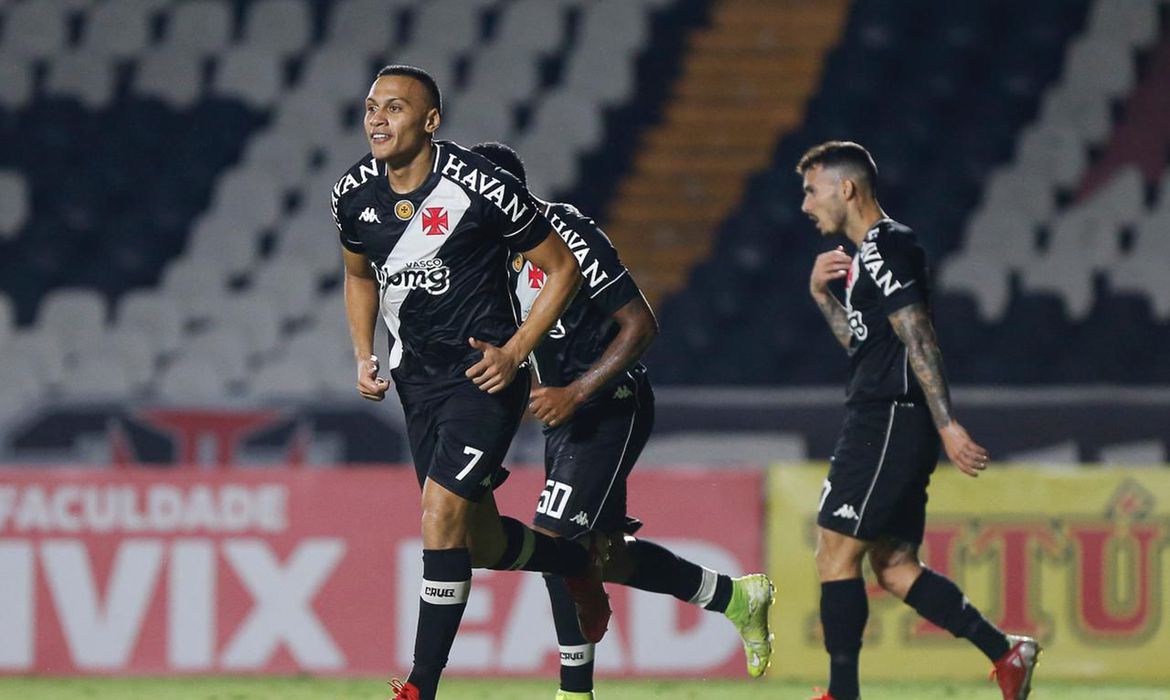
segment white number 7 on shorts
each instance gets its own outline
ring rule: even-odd
[[[456,480],[462,480],[474,467],[482,457],[484,453],[483,451],[469,446],[465,446],[463,452],[466,455],[471,455],[471,460],[456,476]]]

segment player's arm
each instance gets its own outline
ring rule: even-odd
[[[836,249],[817,255],[810,278],[810,294],[827,322],[834,336],[845,349],[849,349],[851,334],[845,308],[829,290],[828,285],[831,281],[845,278],[852,263],[851,257],[846,254],[840,245]]]
[[[379,305],[378,283],[366,256],[343,248],[344,269],[344,301],[357,367],[357,389],[364,398],[376,401],[382,401],[389,386],[389,382],[378,376],[379,364],[373,352],[373,343]]]
[[[558,235],[546,235],[542,242],[524,252],[525,257],[546,273],[545,282],[524,322],[504,346],[498,348],[486,342],[473,338],[469,339],[470,345],[484,353],[484,358],[467,370],[466,374],[481,389],[490,393],[497,393],[509,385],[521,363],[553,326],[570,302],[583,280],[575,258]]]
[[[977,476],[978,472],[986,468],[988,453],[970,437],[965,429],[953,418],[949,391],[944,370],[941,352],[926,305],[916,301],[893,312],[888,317],[892,327],[907,349],[909,363],[925,395],[930,412],[944,444],[945,451],[954,465],[969,476]]]
[[[548,425],[564,424],[586,400],[620,373],[632,367],[640,358],[659,333],[659,327],[653,312],[644,297],[640,293],[611,315],[620,329],[598,359],[577,379],[565,387],[550,387],[540,386],[533,389],[529,407],[535,417]]]

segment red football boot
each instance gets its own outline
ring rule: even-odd
[[[1013,635],[1008,635],[1009,642],[1012,646],[1004,656],[994,663],[991,677],[995,678],[1002,692],[1004,700],[1026,700],[1030,693],[1032,677],[1042,647],[1032,638]]]
[[[564,576],[567,589],[575,604],[580,628],[586,641],[596,644],[603,638],[612,614],[608,596],[603,585],[603,567],[609,553],[609,539],[600,533],[590,533],[590,539],[587,568],[581,576]]]
[[[388,682],[395,694],[390,700],[420,700],[420,692],[417,687],[408,682],[404,682],[397,678],[393,678]]]

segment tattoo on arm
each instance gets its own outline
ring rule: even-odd
[[[850,345],[851,335],[848,318],[844,306],[829,292],[814,296],[815,302],[828,323],[836,339],[847,351]]]
[[[952,422],[949,389],[946,381],[941,351],[926,306],[922,303],[914,303],[895,312],[889,316],[891,325],[907,349],[909,362],[923,390],[936,427],[942,429]]]

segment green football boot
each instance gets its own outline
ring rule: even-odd
[[[774,599],[775,588],[768,576],[761,573],[731,579],[733,585],[731,599],[724,613],[736,627],[743,641],[748,673],[751,678],[758,678],[764,675],[771,663],[773,636],[769,628],[769,611]]]

